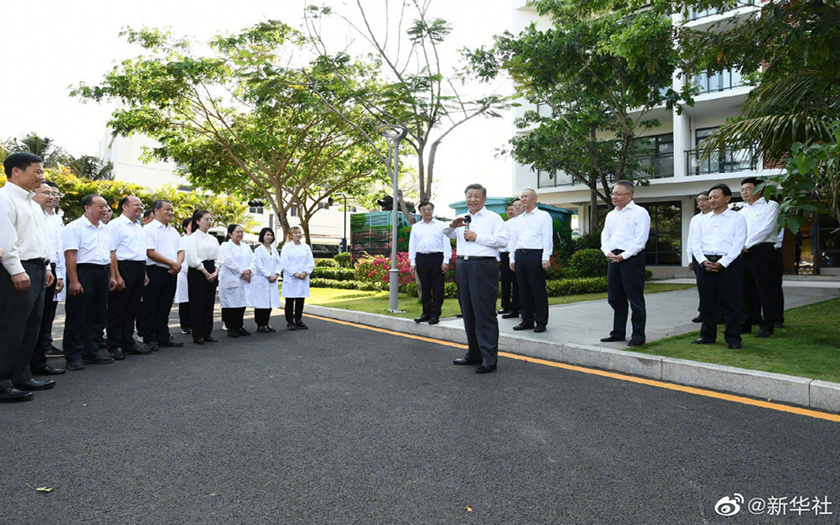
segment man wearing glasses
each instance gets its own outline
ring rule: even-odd
[[[650,226],[650,217],[647,211],[633,202],[634,186],[630,181],[619,181],[614,186],[611,200],[615,208],[608,213],[601,236],[601,250],[609,260],[608,281],[608,301],[614,312],[613,328],[608,337],[601,338],[601,342],[624,341],[626,337],[626,328],[628,313],[628,301],[632,314],[632,335],[626,346],[639,346],[645,343],[646,311],[644,297],[644,248],[649,236]]]

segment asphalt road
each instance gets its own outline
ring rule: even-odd
[[[501,358],[498,373],[477,376],[470,367],[451,366],[451,359],[464,353],[458,348],[309,318],[311,330],[228,339],[201,347],[192,344],[60,376],[57,387],[24,404],[0,405],[0,523],[359,523],[762,523],[785,520],[794,523],[835,523],[840,521],[840,476],[838,472],[839,423],[511,359]],[[833,515],[819,516],[785,507],[785,517],[749,514],[747,504],[752,498],[825,498]],[[715,514],[716,502],[737,493],[745,498],[741,511],[731,519]],[[35,491],[39,487],[54,488],[50,494]]]

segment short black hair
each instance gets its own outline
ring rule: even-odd
[[[728,185],[722,183],[720,184],[715,185],[709,189],[709,193],[710,193],[715,190],[721,190],[721,191],[725,197],[726,196],[731,197],[732,193],[731,190]]]
[[[145,219],[149,217],[153,214],[154,210],[151,208],[147,209],[146,209],[143,214],[143,218]],[[187,221],[191,220],[191,218],[188,218],[184,220]]]
[[[741,185],[747,184],[750,183],[756,186],[757,186],[765,181],[756,177],[747,177],[741,181]]]
[[[187,226],[191,223],[192,219],[191,217],[186,217],[188,218],[183,219],[182,224],[182,229],[186,230]]]
[[[274,230],[268,227],[263,227],[260,232],[258,240],[261,244],[265,242],[265,236],[267,233],[271,233],[274,239],[275,240],[276,240],[276,236]]]
[[[32,163],[39,163],[43,164],[43,159],[37,155],[27,152],[16,152],[7,156],[4,161],[4,170],[7,177],[11,177],[13,168],[17,168],[21,170],[26,170]]]
[[[84,210],[87,206],[91,206],[93,203],[94,198],[99,197],[100,197],[100,195],[94,194],[88,194],[81,198],[81,204]]]
[[[240,227],[240,225],[236,224],[230,224],[227,229],[227,236],[226,234],[225,241],[226,241],[230,240],[230,236],[236,229]]]
[[[418,211],[421,208],[425,206],[431,206],[433,210],[434,208],[435,207],[433,203],[428,201],[421,201],[417,206]]]
[[[699,195],[703,195],[707,197],[709,196],[709,191],[701,191],[697,194]]]
[[[627,189],[630,193],[634,195],[635,190],[635,186],[632,181],[624,180],[620,180],[615,183],[614,187],[617,186],[621,186]]]
[[[155,211],[163,208],[164,203],[167,203],[172,204],[170,200],[164,199],[158,199],[154,201],[152,205],[152,209]]]
[[[121,198],[118,203],[118,207],[121,209],[127,203],[130,196],[126,196],[122,198]]]
[[[468,185],[465,189],[464,193],[466,194],[469,190],[481,190],[484,197],[486,197],[487,194],[486,189],[483,185],[477,183],[473,183],[473,184]]]
[[[521,200],[521,198],[517,197],[518,198],[514,198],[511,202],[511,204],[515,204],[516,202],[520,202]]]
[[[197,210],[193,215],[191,219],[192,223],[191,227],[193,232],[195,232],[199,229],[198,227],[198,223],[203,217],[205,215],[209,214],[210,212],[206,210]],[[155,201],[156,203],[159,201]]]
[[[58,189],[59,187],[55,182],[47,180],[45,180],[44,183],[51,187]]]

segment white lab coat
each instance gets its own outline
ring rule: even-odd
[[[177,277],[177,283],[174,304],[189,303],[188,284],[188,265],[185,257],[180,271]],[[181,240],[180,238],[178,251],[186,251],[187,239],[188,235],[182,235]]]
[[[309,297],[309,291],[310,275],[314,268],[315,264],[313,255],[309,246],[303,243],[297,245],[293,242],[289,241],[284,246],[281,253],[281,266],[283,270],[283,275],[282,298],[304,298]],[[298,279],[292,274],[301,272],[306,272],[306,279]]]
[[[220,251],[222,259],[221,268],[219,274],[219,284],[220,304],[222,308],[238,308],[247,306],[247,281],[241,278],[242,272],[251,268],[253,256],[250,247],[244,243],[237,245],[231,241],[227,241],[221,244]]]
[[[280,256],[275,248],[271,248],[271,253],[261,244],[256,249],[253,255],[253,273],[250,285],[248,289],[249,295],[248,299],[250,307],[261,309],[280,308],[279,279],[269,283],[268,277],[280,274],[282,270]]]

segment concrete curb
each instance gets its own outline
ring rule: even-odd
[[[513,337],[502,334],[499,341],[500,348],[508,353],[612,371],[689,386],[730,393],[831,412],[840,412],[840,384],[806,378],[666,357],[571,343],[561,344],[523,337]],[[377,314],[310,305],[305,306],[306,313],[408,334],[427,337],[466,345],[466,336],[461,328],[440,325],[416,324],[412,320]]]

